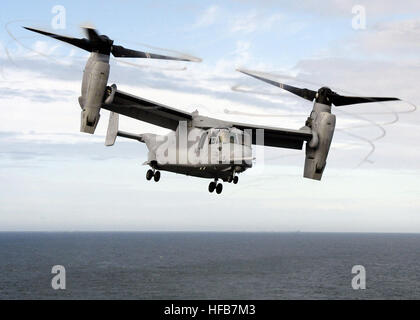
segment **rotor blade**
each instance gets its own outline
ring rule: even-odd
[[[270,84],[281,88],[307,100],[312,101],[315,99],[317,92],[312,90],[299,88],[285,84],[271,80],[267,78],[262,77],[245,70],[238,69],[236,70],[240,72],[255,78],[263,81]]]
[[[88,27],[82,27],[84,30],[89,40],[92,41],[100,40],[100,37],[96,30],[92,28]]]
[[[73,38],[59,35],[40,30],[35,29],[27,27],[23,27],[26,29],[30,31],[34,32],[65,42],[80,48],[87,51],[91,52],[92,50],[91,46],[88,40],[83,38],[84,39]]]
[[[335,94],[330,97],[331,99],[332,104],[336,106],[342,106],[356,104],[367,103],[376,102],[393,101],[397,101],[401,100],[399,98],[391,97],[366,97],[348,96],[344,96],[337,94]]]
[[[200,59],[186,58],[180,58],[155,54],[139,51],[129,49],[125,48],[122,46],[113,46],[112,49],[112,53],[115,57],[130,58],[140,58],[159,59],[170,60],[185,61],[198,62],[202,61]]]

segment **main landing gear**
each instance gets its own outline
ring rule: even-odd
[[[149,169],[146,174],[146,179],[150,181],[153,177],[154,179],[154,181],[157,182],[160,180],[160,175],[161,177],[160,171],[157,171]]]
[[[216,193],[219,194],[221,193],[223,189],[223,185],[221,183],[217,183],[217,179],[215,179],[215,181],[210,182],[208,189],[211,194],[215,189],[216,191]]]
[[[237,184],[239,180],[238,176],[230,176],[227,180],[227,182]]]
[[[218,179],[219,178],[215,178],[214,181],[210,182],[208,189],[210,193],[214,192],[215,190],[217,194],[223,193],[222,192],[223,188],[223,186],[221,183],[217,183]],[[238,176],[233,174],[223,181],[225,181],[229,183],[232,183],[237,184],[239,180]]]

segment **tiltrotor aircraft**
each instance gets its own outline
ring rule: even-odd
[[[114,45],[113,41],[104,35],[99,35],[93,28],[84,28],[88,38],[80,39],[62,36],[31,28],[25,28],[73,45],[91,52],[84,71],[79,105],[82,109],[80,131],[93,134],[99,121],[101,108],[111,111],[105,144],[110,147],[114,144],[117,136],[136,140],[146,144],[148,151],[148,160],[144,163],[151,167],[146,174],[147,180],[160,181],[160,170],[198,177],[212,179],[208,187],[209,192],[222,193],[223,185],[217,181],[238,183],[238,174],[252,167],[252,144],[293,149],[301,149],[306,141],[306,156],[303,174],[305,178],[321,180],[326,165],[326,161],[335,129],[336,119],[331,112],[332,105],[339,106],[371,102],[400,100],[398,98],[376,97],[360,97],[340,95],[325,87],[315,91],[299,88],[273,81],[258,75],[254,72],[238,70],[246,74],[281,88],[310,101],[314,102],[312,111],[305,124],[301,129],[295,130],[226,121],[199,115],[198,111],[190,113],[120,91],[115,84],[107,86],[110,69],[110,53],[116,57],[164,59],[186,61],[196,61],[195,59],[171,57],[137,51]],[[134,134],[118,130],[118,118],[119,114],[172,130],[168,135],[159,135],[148,133]]]

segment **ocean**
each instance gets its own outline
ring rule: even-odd
[[[420,299],[420,234],[295,233],[214,233],[168,232],[71,232],[57,233],[3,232],[0,236],[0,299]],[[352,286],[352,268],[356,265],[362,265],[366,273],[366,289],[355,290]],[[62,265],[65,269],[65,290],[54,290],[51,285],[54,276],[51,272],[54,265]]]

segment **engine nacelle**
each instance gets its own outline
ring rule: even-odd
[[[306,155],[304,171],[304,177],[307,178],[317,180],[321,180],[324,169],[326,165],[326,161],[329,151],[335,129],[336,119],[335,115],[331,114],[328,110],[317,112],[314,110],[313,114],[315,117],[312,121],[312,125],[313,139],[306,144]]]
[[[105,55],[97,53],[92,53],[86,65],[84,72],[82,84],[82,96],[79,98],[79,102],[82,109],[81,118],[81,124],[80,131],[83,132],[93,134],[99,121],[100,115],[100,108],[103,102],[105,90],[108,82],[110,68],[109,61],[109,55]]]

